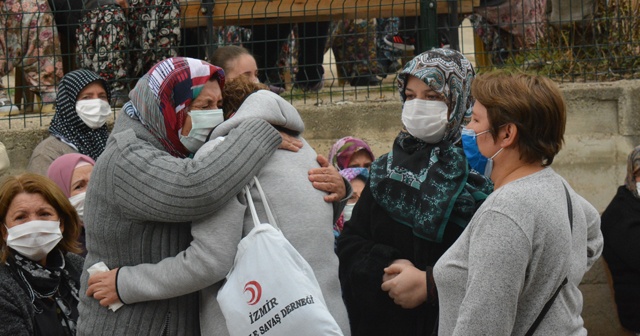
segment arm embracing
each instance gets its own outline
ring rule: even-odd
[[[165,299],[197,291],[224,279],[233,264],[238,244],[242,236],[243,221],[246,205],[240,202],[244,197],[238,196],[229,201],[224,208],[217,212],[212,216],[193,223],[191,232],[194,239],[189,247],[174,257],[164,259],[156,264],[142,264],[130,267],[122,267],[117,276],[117,288],[119,297],[127,304],[144,301]]]
[[[210,155],[198,160],[176,158],[161,150],[149,149],[150,145],[131,145],[122,147],[122,156],[116,159],[113,175],[114,195],[120,207],[129,217],[143,221],[178,222],[195,221],[220,209],[224,203],[237,194],[262,167],[267,161],[281,142],[281,137],[273,127],[263,120],[253,119],[245,121],[229,133],[225,139]]]

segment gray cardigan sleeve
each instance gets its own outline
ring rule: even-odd
[[[112,172],[113,196],[121,211],[132,220],[164,222],[186,222],[198,220],[220,209],[225,202],[238,193],[262,167],[281,143],[281,137],[273,127],[263,120],[253,119],[244,122],[237,128],[231,131],[224,141],[208,156],[200,160],[176,158],[147,142],[134,140],[132,132],[123,132],[114,136],[122,154],[115,159]]]
[[[203,220],[192,223],[191,233],[194,238],[189,247],[174,257],[166,258],[155,264],[144,264],[128,267],[122,267],[117,274],[117,287],[118,295],[123,302],[127,304],[145,301],[167,299],[200,290],[224,279],[233,264],[238,244],[242,236],[244,215],[246,208],[243,192],[225,204],[224,208]]]

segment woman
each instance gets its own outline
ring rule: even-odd
[[[82,222],[84,213],[84,204],[86,192],[95,161],[86,155],[73,153],[63,155],[54,161],[50,166],[47,172],[47,176],[57,184],[76,210],[80,219],[81,229],[79,240],[82,251],[81,256],[86,256],[85,238],[84,223]]]
[[[225,118],[233,117],[215,128],[211,136],[218,141],[209,141],[196,154],[194,161],[204,160],[212,155],[228,141],[229,137],[219,138],[247,120],[261,118],[293,135],[304,143],[298,152],[276,151],[257,175],[268,197],[270,206],[284,235],[309,263],[315,273],[329,311],[344,331],[348,333],[348,321],[341,295],[337,273],[338,261],[333,251],[333,237],[329,226],[335,215],[341,211],[323,200],[323,193],[312,186],[308,179],[308,170],[320,167],[316,161],[317,154],[300,135],[304,128],[302,120],[294,107],[275,93],[265,90],[266,86],[250,82],[246,79],[238,79],[225,86],[225,104],[241,96],[246,99],[237,111],[230,109],[225,110]],[[115,303],[109,299],[103,300],[106,291],[114,298],[129,305],[143,301],[166,299],[200,290],[200,332],[205,335],[229,335],[223,315],[215,298],[222,282],[231,268],[240,239],[255,227],[242,192],[233,197],[216,213],[193,223],[191,233],[194,239],[190,247],[173,258],[164,259],[156,265],[146,264],[130,267],[121,267],[117,272],[117,286],[110,288],[105,287],[100,277],[90,277],[88,293],[98,299],[103,306]],[[255,201],[262,202],[258,192],[252,195]],[[245,88],[262,89],[247,92]],[[304,206],[305,211],[296,211],[300,206]],[[234,92],[229,92],[229,87],[235,87]]]
[[[480,76],[473,82],[472,93],[476,100],[473,109],[472,119],[467,128],[475,132],[478,149],[489,161],[484,173],[491,177],[495,190],[480,207],[461,236],[437,263],[434,271],[440,306],[439,335],[524,335],[531,329],[547,302],[551,302],[549,311],[542,316],[535,333],[541,335],[587,335],[580,313],[582,309],[582,296],[578,287],[584,274],[600,256],[603,244],[598,213],[587,201],[572,190],[566,181],[549,167],[562,146],[566,117],[564,100],[557,86],[549,79],[539,76],[521,74],[517,75],[497,72]],[[554,302],[551,298],[557,290],[561,290]],[[565,278],[568,282],[561,287]]]
[[[3,321],[0,325],[0,335],[76,335],[76,329],[79,280],[82,270],[83,258],[73,253],[80,252],[77,241],[80,228],[79,220],[74,209],[59,188],[50,180],[43,176],[28,173],[20,175],[8,177],[0,187],[0,230],[2,237],[0,244],[0,315]]]
[[[266,162],[282,141],[278,132],[265,121],[254,119],[245,121],[229,132],[224,142],[202,161],[188,158],[201,147],[210,131],[223,121],[221,107],[222,102],[221,89],[224,85],[224,72],[219,68],[201,60],[177,57],[160,62],[138,81],[116,122],[108,145],[92,172],[91,185],[87,192],[84,218],[88,250],[86,268],[102,261],[110,268],[158,262],[185,250],[191,242],[191,222],[210,216],[241,190]],[[126,305],[115,314],[101,307],[98,301],[83,295],[79,307],[81,315],[78,326],[80,333],[94,335],[99,331],[109,334],[183,334],[190,335],[199,333],[198,316],[198,298],[195,293],[170,299]],[[285,137],[286,143],[280,147],[296,149],[301,145],[298,140]],[[88,274],[83,272],[82,292],[86,294]],[[137,323],[129,323],[134,317]]]
[[[347,168],[361,167],[368,168],[375,159],[375,157],[369,145],[364,141],[358,138],[348,136],[340,139],[333,145],[329,153],[329,160],[331,164],[339,170]]]
[[[5,173],[9,171],[10,166],[10,162],[8,154],[5,146],[1,141],[0,143],[0,176],[4,175]]]
[[[405,127],[396,138],[391,152],[382,156],[373,162],[369,180],[338,240],[337,253],[340,260],[340,278],[351,324],[352,335],[429,335],[433,332],[438,316],[437,305],[429,293],[433,291],[432,267],[448,247],[456,240],[473,214],[477,205],[491,190],[491,184],[479,174],[469,173],[463,149],[457,145],[460,139],[460,128],[466,120],[465,113],[471,105],[470,85],[474,77],[474,71],[469,61],[457,51],[446,49],[434,49],[421,54],[406,64],[398,78],[399,92],[404,102],[402,116]]]
[[[353,192],[344,209],[337,221],[336,220],[333,227],[334,237],[337,239],[344,227],[344,223],[350,220],[354,208],[360,197],[369,178],[369,169],[362,167],[356,167],[352,168],[346,168],[339,171],[342,176],[349,181]]]
[[[4,78],[18,65],[22,67],[26,81],[31,90],[39,94],[42,104],[39,110],[33,112],[51,113],[55,110],[53,104],[57,101],[55,84],[63,76],[62,61],[55,61],[55,55],[61,55],[60,44],[54,18],[47,0],[5,0],[0,3],[0,35],[2,39],[0,46],[0,77]],[[0,114],[18,114],[19,109],[11,100],[5,86],[0,82]]]
[[[26,169],[30,172],[46,175],[48,167],[56,158],[69,153],[78,153],[86,155],[96,160],[104,150],[109,133],[105,124],[107,119],[112,113],[109,103],[111,93],[108,84],[96,73],[88,70],[80,69],[71,72],[65,75],[59,85],[56,103],[57,107],[49,128],[50,136],[38,144],[34,150]]]
[[[640,334],[640,253],[638,253],[637,245],[640,240],[640,196],[638,192],[640,184],[640,145],[628,155],[627,174],[624,185],[620,186],[615,196],[601,216],[604,244],[603,256],[606,261],[612,276],[618,315],[622,326],[636,334]]]
[[[230,45],[217,48],[212,55],[212,64],[219,64],[225,72],[229,81],[237,78],[243,76],[247,78],[252,82],[259,83],[259,74],[257,64],[255,59],[247,49],[239,46]],[[278,94],[282,93],[286,90],[282,87],[271,85],[268,87],[273,92]]]

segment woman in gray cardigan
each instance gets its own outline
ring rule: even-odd
[[[271,126],[263,120],[248,120],[230,132],[228,140],[206,159],[195,161],[187,157],[192,153],[186,146],[193,147],[199,140],[198,132],[209,132],[215,125],[210,117],[221,102],[220,88],[224,86],[224,74],[221,69],[203,61],[185,58],[169,58],[158,64],[139,80],[130,95],[131,100],[119,115],[104,152],[95,165],[86,198],[84,219],[88,252],[84,269],[102,261],[110,268],[156,262],[176,254],[188,247],[191,239],[189,223],[209,216],[240,191],[265,163],[281,143],[281,135]],[[170,299],[124,306],[114,313],[103,308],[93,298],[82,295],[79,306],[78,335],[198,335],[198,294],[191,294]],[[87,291],[88,272],[82,272],[81,294]]]
[[[250,95],[232,118],[219,125],[213,132],[211,137],[225,136],[234,128],[253,118],[260,118],[298,137],[305,144],[298,152],[276,151],[257,175],[263,187],[279,226],[285,236],[310,264],[319,282],[328,309],[345,334],[349,335],[349,325],[345,307],[342,300],[338,276],[338,260],[333,251],[332,222],[342,209],[333,207],[322,199],[323,193],[315,189],[309,181],[307,171],[318,167],[315,152],[300,135],[304,130],[304,124],[296,109],[280,96],[267,90],[260,90]],[[227,326],[215,296],[233,263],[238,243],[254,226],[243,193],[239,193],[214,215],[192,223],[193,242],[190,247],[173,258],[168,258],[157,264],[147,264],[120,268],[117,277],[117,293],[120,300],[127,304],[152,300],[166,299],[200,290],[200,330],[203,335],[228,335]],[[219,142],[221,138],[210,141],[198,151],[195,160],[205,160],[218,150],[215,146],[223,146],[229,140],[228,136]],[[97,279],[91,278],[90,290],[102,291],[106,289]],[[253,200],[261,204],[260,195],[252,190]],[[262,206],[258,204],[257,209],[261,218],[266,218]],[[103,306],[114,302],[104,301]]]

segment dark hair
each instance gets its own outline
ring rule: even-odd
[[[225,86],[222,93],[223,99],[223,110],[225,120],[238,110],[246,98],[251,94],[259,90],[268,89],[268,86],[250,81],[247,77],[241,76],[233,80],[228,82]]]
[[[562,146],[566,123],[566,109],[564,99],[557,85],[551,80],[543,76],[524,74],[514,74],[503,71],[496,71],[478,75],[472,85],[472,96],[486,108],[490,126],[489,130],[496,141],[500,126],[511,123],[517,127],[517,138],[515,143],[520,153],[520,158],[529,164],[541,161],[543,166],[549,166]]]
[[[225,72],[229,72],[230,65],[231,61],[235,60],[240,56],[245,54],[248,55],[252,55],[246,48],[238,46],[232,45],[217,48],[212,54],[210,63],[218,66],[222,68]]]
[[[56,246],[64,252],[81,253],[80,245],[78,239],[80,232],[80,220],[75,209],[71,204],[60,188],[50,179],[41,175],[29,173],[19,175],[6,177],[0,187],[0,222],[4,225],[0,225],[0,233],[3,238],[0,242],[0,262],[4,263],[12,254],[6,243],[7,228],[6,227],[6,218],[8,210],[15,197],[20,194],[24,193],[41,195],[47,203],[51,205],[56,211],[63,229],[64,228],[62,240]]]

